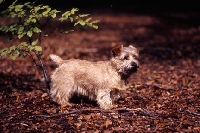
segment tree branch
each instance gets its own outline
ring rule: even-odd
[[[33,56],[30,52],[31,51],[22,50],[21,51],[25,52],[32,61],[36,67],[37,66],[40,67],[39,63],[38,65],[37,63]]]
[[[46,89],[47,93],[49,96],[50,98],[50,81],[47,75],[46,70],[43,63],[40,55],[37,51],[33,50],[33,51],[37,57],[40,63],[40,65],[39,65],[42,71],[43,71],[44,79],[45,77]]]
[[[192,112],[186,109],[181,109],[177,112],[186,112],[186,113],[194,115],[200,117],[200,114],[198,113]]]
[[[61,113],[50,115],[34,115],[30,116],[31,118],[34,117],[43,117],[50,118],[60,116],[62,116],[74,114],[79,114],[86,111],[95,112],[95,111],[105,113],[113,113],[117,111],[118,111],[119,114],[119,111],[126,111],[131,113],[140,112],[141,112],[145,115],[152,117],[156,117],[158,116],[148,113],[149,112],[144,109],[140,108],[133,109],[127,108],[118,108],[110,110],[96,109],[86,108],[88,109],[80,109],[74,110],[70,112],[65,113]]]
[[[42,31],[48,23],[50,21],[51,17],[49,17],[43,25],[38,22],[38,23],[40,26],[40,30]],[[42,36],[41,38],[42,34],[42,32],[40,32],[39,35],[39,40],[40,46],[42,43],[42,39],[41,41]]]
[[[42,72],[43,70],[44,79],[45,77],[46,88],[47,94],[48,94],[50,99],[51,99],[50,94],[50,81],[47,75],[44,65],[42,61],[41,56],[42,55],[38,54],[40,53],[35,50],[33,50],[34,53],[38,59],[40,63],[40,64],[39,66],[36,62],[36,65],[40,68],[41,68]],[[32,43],[32,38],[30,37],[28,37],[29,41],[30,46]],[[37,61],[35,61],[33,57],[33,61],[35,62]]]

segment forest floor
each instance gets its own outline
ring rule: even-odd
[[[105,13],[95,11],[90,13],[92,18],[100,21],[98,24],[99,28],[97,30],[86,27],[75,27],[75,31],[70,33],[61,35],[57,32],[43,39],[43,53],[42,57],[49,77],[56,66],[49,58],[49,54],[53,53],[58,55],[65,59],[77,58],[92,61],[109,60],[110,56],[110,50],[114,47],[120,45],[128,46],[132,45],[138,48],[140,52],[139,63],[140,61],[140,71],[131,75],[128,81],[128,89],[121,92],[121,98],[118,102],[118,107],[112,110],[102,110],[93,102],[82,99],[75,102],[73,106],[65,108],[65,114],[60,113],[61,109],[59,105],[52,103],[47,95],[43,75],[39,68],[34,66],[30,59],[26,58],[19,58],[14,61],[6,57],[0,58],[0,132],[4,133],[11,132],[50,132],[54,133],[73,132],[106,132],[104,133],[116,132],[200,132],[200,44],[200,21],[199,14],[193,13],[166,13],[161,15],[151,14],[140,14],[117,12],[109,12]],[[63,29],[68,28],[70,31],[71,26],[65,25],[61,25],[53,21],[46,31],[48,32],[52,28],[57,26]],[[0,48],[5,47],[17,42],[6,42],[5,36],[1,35]]]

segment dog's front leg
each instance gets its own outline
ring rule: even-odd
[[[99,90],[97,97],[97,101],[100,107],[101,108],[106,109],[110,109],[114,107],[115,107],[112,102],[112,100],[110,96],[110,90],[106,91],[105,90],[103,91],[104,90]]]

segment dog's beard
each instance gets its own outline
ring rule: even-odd
[[[126,60],[120,68],[118,72],[122,74],[123,75],[124,75],[128,76],[134,72],[137,72],[138,68],[138,66],[137,62],[134,62],[130,60],[131,61],[128,60],[127,62]]]

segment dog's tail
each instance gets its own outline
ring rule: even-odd
[[[62,64],[63,59],[58,56],[54,54],[51,54],[49,55],[52,60],[58,65]]]

